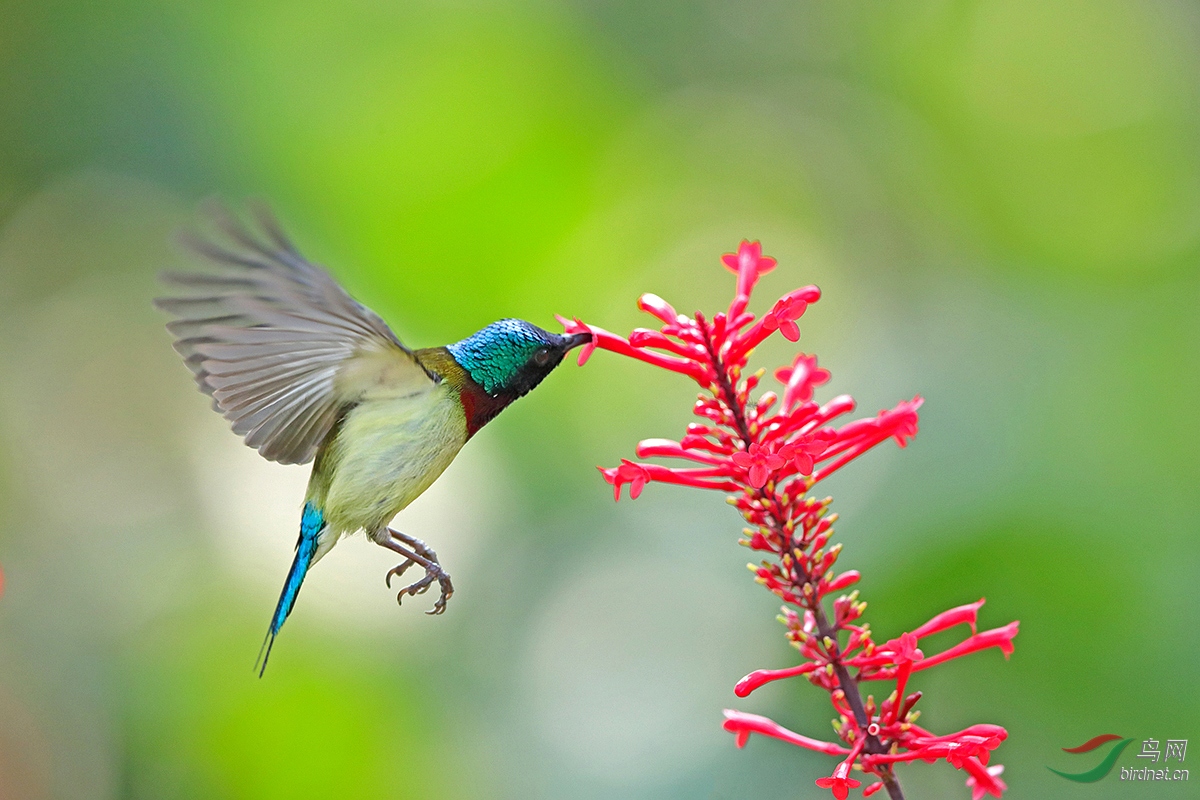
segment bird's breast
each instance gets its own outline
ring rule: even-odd
[[[320,479],[314,469],[313,486],[319,492],[324,482],[323,507],[330,525],[341,533],[348,533],[361,528],[372,534],[426,490],[451,462],[468,438],[467,420],[457,390],[443,383],[419,395],[365,401],[354,407],[346,416],[318,469],[326,473]]]

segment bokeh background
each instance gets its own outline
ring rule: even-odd
[[[436,546],[459,588],[444,618],[424,617],[429,595],[398,609],[382,578],[394,559],[358,538],[340,545],[312,574],[262,681],[250,669],[291,557],[307,469],[269,464],[240,444],[194,388],[151,304],[158,270],[187,264],[170,240],[205,196],[268,198],[300,244],[416,347],[452,341],[503,315],[551,326],[556,311],[624,332],[640,323],[635,297],[652,290],[688,310],[727,304],[733,283],[717,259],[747,236],[781,263],[762,283],[759,310],[789,288],[815,281],[826,294],[804,319],[801,344],[835,374],[818,398],[853,392],[867,413],[922,393],[921,433],[906,451],[887,444],[831,481],[846,565],[859,568],[874,630],[892,636],[946,607],[987,596],[981,624],[1023,623],[1011,661],[990,650],[918,676],[925,724],[942,732],[989,720],[1012,732],[998,754],[1012,797],[1130,797],[1118,777],[1076,786],[1046,770],[1082,771],[1096,762],[1059,750],[1108,731],[1133,738],[1200,738],[1200,510],[1200,13],[1194,3],[1127,0],[856,2],[210,2],[0,0],[0,564],[0,799],[9,800],[144,798],[812,798],[833,761],[761,738],[739,752],[719,726],[725,705],[761,712],[811,736],[830,733],[828,698],[802,681],[770,686],[741,701],[731,687],[748,670],[793,663],[771,596],[751,582],[737,516],[717,497],[659,485],[617,506],[593,467],[630,454],[638,438],[679,435],[691,414],[687,381],[599,352],[583,370],[569,363],[480,434],[443,478],[396,523]],[[900,768],[910,798],[967,798],[962,774],[943,764]],[[1148,797],[1192,797],[1192,783],[1137,787]],[[759,365],[787,362],[793,349],[780,339],[760,349]],[[1141,767],[1134,744],[1118,764]]]

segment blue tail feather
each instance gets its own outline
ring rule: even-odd
[[[302,517],[300,533],[296,548],[296,553],[279,599],[256,664],[260,678],[263,674],[275,639],[294,606],[301,586],[314,557],[317,547],[319,535],[324,528],[323,513],[311,502],[305,505]]]

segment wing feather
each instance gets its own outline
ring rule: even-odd
[[[266,458],[283,463],[305,463],[311,460],[342,412],[369,391],[408,394],[429,390],[435,381],[377,314],[351,298],[324,269],[304,259],[266,208],[253,209],[257,232],[221,208],[208,212],[222,240],[185,236],[185,244],[221,271],[164,275],[167,284],[189,293],[161,298],[155,304],[175,318],[166,326],[175,338],[174,346],[192,372],[197,383],[245,442]]]

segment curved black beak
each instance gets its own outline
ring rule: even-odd
[[[578,346],[586,344],[591,342],[593,338],[591,332],[584,332],[582,333],[572,334],[563,336],[564,343],[563,346],[564,353]]]

